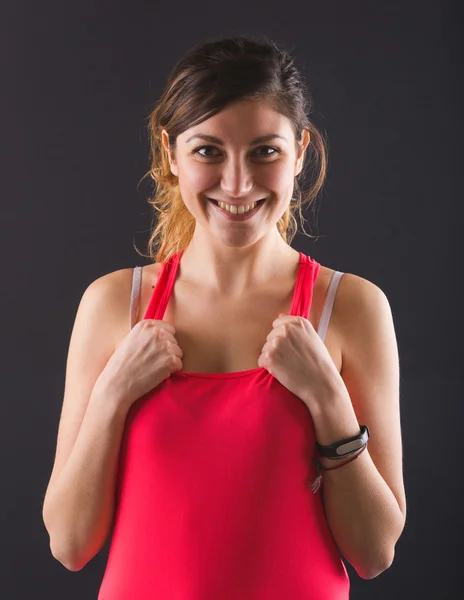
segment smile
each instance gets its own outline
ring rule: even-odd
[[[263,199],[246,206],[242,205],[230,205],[208,198],[208,201],[215,206],[219,213],[235,221],[247,220],[256,214],[266,199]]]

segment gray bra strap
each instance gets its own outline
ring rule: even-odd
[[[328,288],[325,301],[320,320],[318,328],[318,333],[321,339],[324,340],[327,332],[327,330],[335,299],[336,292],[343,272],[338,271],[334,271],[331,278]]]
[[[136,266],[133,270],[132,288],[131,292],[130,307],[130,328],[131,330],[137,321],[139,307],[141,286],[142,268],[141,266]]]

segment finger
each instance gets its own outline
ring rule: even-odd
[[[295,319],[295,315],[291,315],[279,313],[279,316],[274,320],[272,324],[274,327],[279,325],[283,323],[291,321]]]
[[[266,365],[269,359],[268,355],[264,352],[262,352],[258,360],[258,366],[263,367],[261,368],[266,368]]]
[[[277,338],[280,336],[277,336],[272,339],[267,341],[263,347],[261,351],[261,355],[266,357],[267,359],[274,352],[277,346]]]
[[[274,343],[274,340],[280,337],[285,338],[287,334],[287,333],[280,328],[278,324],[277,327],[276,327],[269,332],[266,338],[266,343],[270,345],[271,347]]]
[[[182,350],[178,345],[176,342],[172,344],[170,350],[172,353],[180,358],[183,358],[184,355]]]
[[[161,329],[160,334],[160,339],[169,341],[170,342],[175,344],[179,344],[178,343],[175,337],[169,332],[164,329]]]
[[[154,320],[154,319],[150,321],[152,321],[153,325],[155,325],[164,329],[174,335],[176,333],[176,329],[175,328],[172,324],[165,321],[159,320]]]

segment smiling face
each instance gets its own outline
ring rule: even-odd
[[[309,142],[309,134],[304,130],[301,142],[297,146],[291,123],[286,117],[272,109],[270,105],[262,100],[257,101],[245,100],[233,104],[212,117],[178,135],[174,152],[168,148],[168,135],[164,129],[162,135],[163,146],[169,154],[172,173],[177,176],[183,201],[199,227],[207,234],[215,236],[228,246],[247,246],[270,233],[275,234],[277,223],[289,205],[294,187],[294,178],[302,169],[304,152]],[[249,204],[263,200],[255,208],[241,214]],[[231,211],[219,206],[218,201],[232,206]]]

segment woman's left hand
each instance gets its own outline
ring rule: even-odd
[[[281,313],[273,323],[273,328],[267,337],[258,360],[258,366],[266,369],[284,386],[305,402],[309,409],[325,398],[330,397],[344,387],[344,383],[325,345],[309,320],[299,316],[285,315]]]

